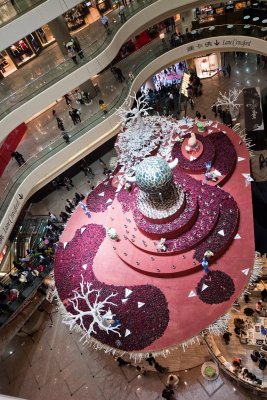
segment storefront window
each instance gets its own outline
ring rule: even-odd
[[[17,70],[17,69],[14,63],[6,51],[2,51],[0,54],[0,70],[3,76],[6,77]]]
[[[22,64],[35,57],[35,54],[26,38],[24,38],[19,41],[15,43],[7,49],[7,51],[15,64],[16,65],[18,66]]]
[[[64,14],[65,19],[69,30],[72,31],[76,30],[85,25],[86,24],[84,14],[80,8],[79,6],[73,8],[72,9]]]
[[[39,39],[42,46],[44,47],[51,43],[55,40],[49,27],[48,24],[47,24],[36,30],[36,33]]]
[[[98,9],[100,13],[104,13],[111,9],[111,2],[108,0],[97,0],[96,2],[96,6]]]
[[[199,78],[208,78],[213,76],[217,73],[221,66],[221,62],[220,53],[216,54],[210,54],[202,57],[194,58],[195,68],[196,68],[196,72]]]
[[[9,1],[2,1],[4,0],[0,1],[0,23],[4,23],[8,21],[17,15],[17,13],[15,9]]]

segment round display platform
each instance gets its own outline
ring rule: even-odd
[[[191,162],[183,157],[180,143],[173,141],[172,157],[180,159],[178,165],[172,170],[174,183],[182,188],[185,194],[185,204],[179,215],[171,221],[161,224],[146,220],[136,208],[136,196],[139,189],[133,185],[131,192],[119,188],[117,181],[113,175],[96,187],[86,200],[87,207],[90,212],[89,218],[79,205],[66,225],[57,249],[54,269],[56,288],[67,312],[67,320],[79,325],[86,334],[87,330],[100,346],[120,351],[144,353],[151,352],[158,353],[165,349],[173,348],[199,333],[227,312],[248,282],[254,261],[253,221],[251,189],[244,176],[250,172],[248,149],[237,134],[229,128],[217,122],[212,122],[201,136],[196,125],[188,127],[188,132],[193,130],[203,145],[203,152],[197,160]],[[205,182],[203,162],[212,161],[212,171],[216,170],[219,174],[216,182]],[[209,272],[205,274],[200,264],[207,249],[214,254],[210,259]],[[92,304],[96,308],[101,304],[97,322],[88,311]],[[110,228],[114,228],[118,237],[117,241],[109,238],[106,232]],[[164,252],[159,247],[160,238],[166,238]],[[104,323],[110,327],[108,331],[102,327]],[[73,303],[74,290],[78,299]]]

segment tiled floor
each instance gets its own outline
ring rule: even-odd
[[[158,400],[162,398],[161,393],[166,383],[167,375],[162,375],[155,372],[148,372],[146,376],[139,376],[134,366],[118,368],[113,357],[89,348],[83,348],[80,343],[78,334],[70,333],[61,322],[61,317],[59,313],[52,314],[54,325],[50,327],[50,320],[45,320],[40,331],[31,338],[16,336],[10,344],[3,355],[0,364],[0,393],[16,396],[31,400],[47,400],[70,399],[81,400],[85,399],[96,400],[107,400],[111,399],[122,400]],[[179,373],[181,379],[177,392],[177,399],[189,400],[193,399],[202,400],[222,400],[226,399],[233,400],[253,399],[248,393],[244,393],[235,388],[222,375],[213,383],[205,381],[202,377],[199,366]],[[178,358],[179,353],[175,353]]]

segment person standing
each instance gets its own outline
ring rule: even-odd
[[[123,5],[126,6],[127,6],[127,0],[122,0]]]
[[[126,23],[126,19],[125,12],[124,14],[125,9],[124,5],[121,3],[120,2],[119,9],[119,14],[121,21],[122,25],[125,21]]]
[[[78,38],[76,36],[72,38],[71,41],[73,43],[73,47],[76,53],[79,55],[80,59],[84,59],[84,54],[81,48]]]
[[[83,98],[82,91],[81,91],[77,89],[75,91],[75,96],[76,100],[79,104],[83,105],[85,104]]]
[[[62,137],[63,137],[64,141],[65,139],[66,144],[69,144],[70,142],[70,136],[65,132]]]
[[[75,64],[77,65],[78,63],[76,53],[73,47],[71,46],[67,46],[67,51],[68,57],[72,59],[74,63]]]
[[[228,62],[228,64],[226,68],[228,75],[229,79],[231,75],[231,66]]]
[[[26,160],[25,162],[23,155],[16,151],[11,153],[11,157],[15,159],[17,162],[19,166],[20,166],[26,163]]]

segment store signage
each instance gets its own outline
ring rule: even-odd
[[[190,83],[190,75],[186,73],[183,73],[183,75],[181,85],[181,90],[180,90],[183,95],[187,97],[188,97],[188,87]]]
[[[220,44],[220,48],[225,46],[226,47],[230,47],[228,46],[245,49],[249,49],[252,45],[252,41],[250,40],[243,39],[237,38],[233,38],[229,39],[229,37],[223,39],[219,38],[207,39],[200,40],[191,44],[187,46],[187,51],[188,53],[211,48],[215,48],[219,46]]]
[[[20,206],[24,203],[22,202],[23,198],[23,194],[18,194],[18,196],[11,210],[6,216],[3,221],[0,228],[0,245],[4,243],[7,239],[7,235],[9,234],[11,227],[13,227],[14,223],[16,222],[17,216],[20,211]]]

